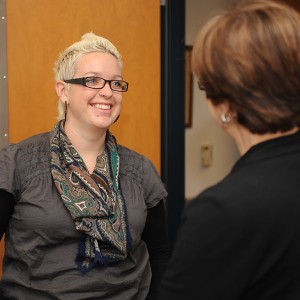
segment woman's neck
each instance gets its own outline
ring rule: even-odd
[[[97,157],[103,153],[105,146],[106,130],[102,130],[97,128],[97,130],[89,130],[79,129],[75,127],[71,126],[67,123],[66,123],[64,128],[67,135],[70,141],[81,157],[84,161],[90,173],[92,173],[94,169],[96,162]]]

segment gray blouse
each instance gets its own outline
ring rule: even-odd
[[[11,299],[36,300],[62,299],[66,300],[89,299],[140,300],[145,299],[148,292],[151,279],[151,271],[147,246],[141,238],[147,215],[147,209],[155,206],[161,199],[165,198],[167,194],[158,174],[150,161],[145,157],[127,148],[119,146],[120,163],[120,184],[126,202],[129,227],[132,240],[132,247],[127,259],[117,264],[106,267],[97,267],[86,273],[82,273],[78,270],[75,262],[81,233],[75,230],[74,224],[54,185],[50,171],[50,138],[49,133],[44,133],[28,139],[18,144],[9,145],[0,151],[0,188],[13,194],[16,202],[5,236],[5,254],[3,262],[3,272],[2,281],[6,293]]]

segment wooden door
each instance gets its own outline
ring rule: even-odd
[[[124,66],[124,80],[129,81],[129,90],[124,96],[122,113],[119,120],[111,129],[120,144],[124,145],[149,157],[160,172],[160,0],[142,0],[87,0],[83,1],[75,0],[6,0],[7,34],[8,96],[9,122],[9,142],[17,142],[34,134],[51,130],[56,122],[57,110],[57,99],[54,87],[54,79],[53,66],[58,54],[69,45],[79,40],[83,34],[91,31],[98,35],[104,36],[114,43],[122,55]],[[3,244],[0,244],[0,257],[3,253]]]

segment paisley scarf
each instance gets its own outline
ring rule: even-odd
[[[106,141],[104,153],[97,158],[96,164],[93,174],[89,174],[88,170],[83,160],[71,143],[66,134],[63,128],[63,119],[52,130],[50,139],[51,173],[56,187],[64,204],[68,210],[74,222],[76,230],[82,232],[82,239],[79,244],[79,252],[76,259],[77,266],[82,272],[86,272],[97,265],[106,265],[127,259],[130,238],[129,234],[127,215],[125,202],[119,184],[119,157],[117,149],[117,143],[115,137],[108,131],[106,137]]]

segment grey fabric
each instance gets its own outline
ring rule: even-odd
[[[53,183],[50,172],[49,143],[49,133],[44,133],[30,138],[18,144],[8,146],[0,151],[0,188],[13,194],[16,201],[14,212],[11,218],[6,235],[2,283],[6,294],[13,299],[31,300],[70,299],[74,300],[85,299],[132,299],[141,300],[146,298],[151,280],[151,272],[148,253],[146,244],[141,239],[147,215],[147,209],[156,205],[167,193],[152,163],[146,157],[119,145],[120,163],[120,182],[126,203],[128,215],[130,233],[132,238],[132,248],[126,261],[105,268],[99,267],[93,269],[87,273],[83,274],[77,269],[75,262],[80,236]]]

